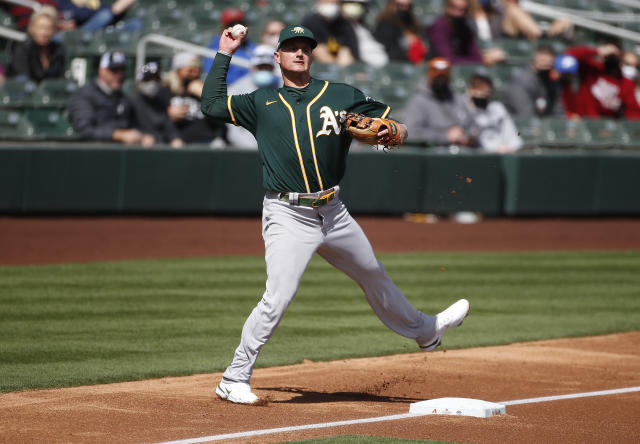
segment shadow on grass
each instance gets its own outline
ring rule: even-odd
[[[338,392],[328,393],[290,387],[255,387],[257,390],[290,393],[296,396],[286,400],[270,401],[273,403],[300,404],[339,402],[373,402],[396,403],[406,403],[423,401],[424,399],[413,398],[393,396],[386,396],[360,392]]]

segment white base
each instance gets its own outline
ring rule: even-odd
[[[417,415],[429,415],[433,414],[444,415],[449,415],[468,416],[484,418],[506,413],[505,405],[490,402],[476,399],[464,398],[439,398],[413,403],[410,406],[409,413]]]

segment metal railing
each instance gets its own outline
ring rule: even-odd
[[[0,26],[0,36],[5,38],[22,42],[27,39],[27,34],[24,32],[18,31],[14,29],[4,26]]]
[[[146,57],[146,47],[150,43],[179,50],[187,51],[202,57],[209,58],[214,58],[218,52],[209,48],[159,34],[148,34],[141,37],[137,43],[136,54],[136,72],[145,63]],[[237,58],[232,58],[231,63],[242,67],[249,68],[251,67],[249,60]]]
[[[587,28],[605,34],[609,34],[638,43],[640,43],[640,33],[633,31],[613,26],[603,23],[571,13],[562,10],[562,9],[541,4],[528,0],[522,0],[520,4],[523,9],[529,13],[551,19],[555,19],[561,17],[569,18],[576,26]]]

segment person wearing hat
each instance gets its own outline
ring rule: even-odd
[[[68,106],[70,122],[76,131],[84,139],[94,141],[112,141],[130,145],[152,146],[155,142],[154,136],[143,131],[139,125],[139,119],[131,99],[123,93],[121,89],[125,78],[126,58],[123,52],[115,51],[108,51],[101,56],[97,78],[75,92],[71,98]]]
[[[251,59],[252,70],[250,75],[243,77],[228,88],[228,95],[248,94],[259,88],[268,87],[277,87],[281,86],[281,81],[280,72],[276,65],[274,57],[275,47],[268,45],[259,45],[256,48]],[[257,149],[257,142],[254,136],[246,129],[242,127],[227,123],[227,139],[230,145],[239,148],[246,148]]]
[[[237,24],[242,24],[246,26],[245,15],[241,9],[234,7],[225,8],[220,16],[221,31],[229,27],[232,27]],[[234,54],[236,58],[249,61],[257,45],[245,36],[243,40],[242,44]],[[241,78],[249,74],[250,69],[243,66],[232,64],[228,70],[227,79],[227,84],[230,85],[237,81]],[[215,35],[209,44],[209,48],[217,51],[219,47],[220,35]],[[208,73],[212,66],[213,60],[209,58],[205,58],[203,64],[203,72]]]
[[[478,130],[467,107],[464,95],[451,89],[451,64],[447,58],[437,57],[429,60],[425,83],[419,85],[415,93],[408,103],[405,110],[406,122],[411,129],[413,140],[432,145],[443,146],[455,145],[465,147],[475,146]]]
[[[360,59],[359,55],[358,40],[353,27],[350,22],[343,17],[341,11],[341,0],[316,0],[313,11],[303,19],[303,25],[312,31],[318,43],[313,52],[314,60],[327,64],[335,64],[339,66],[348,66]]]
[[[169,87],[171,95],[167,108],[167,113],[178,129],[182,140],[187,143],[209,144],[215,147],[226,145],[225,125],[210,119],[206,119],[200,108],[203,85],[201,78],[201,61],[197,55],[187,52],[181,52],[174,55],[172,62],[172,69],[166,75],[165,84]]]
[[[171,97],[171,93],[167,87],[162,84],[160,69],[158,63],[154,62],[149,62],[141,67],[136,74],[136,92],[133,97],[133,102],[139,119],[139,123],[142,130],[154,136],[155,140],[159,143],[167,143],[176,148],[182,147],[184,143],[177,128],[169,116],[167,110]]]
[[[228,95],[226,76],[232,56],[241,45],[244,35],[234,39],[230,28],[225,29],[220,39],[220,48],[205,82],[202,109],[207,116],[247,128],[255,137],[263,167],[263,182],[266,192],[263,201],[263,230],[267,274],[266,291],[244,324],[240,343],[216,390],[217,396],[230,402],[252,404],[258,402],[258,396],[251,391],[250,380],[260,349],[274,333],[287,308],[294,298],[304,271],[316,252],[330,263],[346,273],[360,285],[377,316],[393,331],[416,341],[423,351],[431,351],[439,345],[445,331],[461,323],[469,309],[468,301],[462,299],[439,315],[429,316],[415,309],[384,271],[364,233],[340,199],[340,182],[344,175],[347,157],[352,138],[341,126],[341,118],[351,111],[374,117],[387,117],[391,111],[390,107],[365,96],[361,91],[347,84],[319,80],[310,75],[312,52],[317,43],[313,33],[302,25],[289,25],[281,31],[274,57],[282,72],[283,87],[260,88],[250,94]],[[397,130],[402,142],[407,137],[407,127],[399,122]],[[388,129],[378,132],[378,139],[381,144],[388,143]],[[235,199],[251,198],[240,194]]]

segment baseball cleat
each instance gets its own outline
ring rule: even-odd
[[[461,325],[468,314],[470,306],[468,300],[464,299],[460,299],[445,310],[435,316],[436,320],[436,335],[435,340],[425,345],[419,344],[421,350],[427,352],[435,350],[441,343],[443,335],[447,330]]]
[[[243,383],[228,383],[221,381],[215,391],[220,398],[234,403],[247,404],[253,404],[257,402],[259,398],[252,392],[249,384]]]

